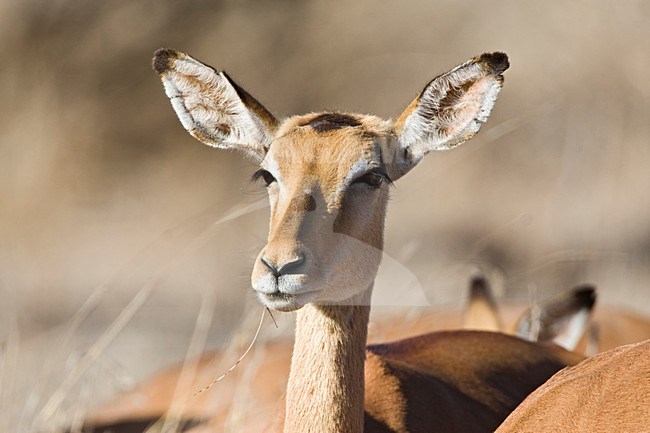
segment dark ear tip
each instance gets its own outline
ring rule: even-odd
[[[471,278],[470,285],[470,297],[474,298],[475,297],[485,297],[490,291],[490,286],[488,280],[482,275],[476,275]]]
[[[492,53],[485,53],[480,56],[479,59],[480,62],[486,64],[494,75],[499,75],[509,68],[510,65],[507,54],[500,52],[496,52]]]
[[[590,309],[593,308],[597,298],[596,292],[596,288],[591,285],[586,284],[577,287],[573,289],[574,298],[582,305]]]
[[[170,66],[170,60],[177,59],[179,53],[177,50],[169,48],[161,48],[156,51],[153,58],[152,62],[152,66],[155,72],[160,75],[169,70]]]

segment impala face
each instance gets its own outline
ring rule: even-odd
[[[278,310],[294,310],[309,302],[340,303],[356,294],[346,290],[350,287],[371,287],[381,257],[383,223],[390,179],[382,159],[382,144],[386,143],[390,128],[388,123],[374,117],[325,113],[297,117],[289,120],[280,127],[255,177],[267,185],[271,206],[271,213],[268,243],[259,254],[253,270],[252,284],[264,304]]]
[[[483,54],[432,80],[394,123],[367,115],[332,113],[318,113],[292,117],[280,123],[260,104],[226,75],[176,50],[164,49],[156,53],[153,65],[181,122],[191,135],[210,146],[238,149],[259,162],[260,168],[252,178],[267,185],[271,208],[268,242],[258,255],[252,274],[252,285],[264,305],[280,311],[297,310],[309,302],[327,304],[369,302],[369,293],[381,259],[384,220],[389,185],[407,172],[432,150],[447,150],[471,138],[487,119],[503,81],[502,73],[508,66],[507,56],[501,53]]]

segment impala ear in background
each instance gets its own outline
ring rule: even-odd
[[[153,60],[153,68],[160,77],[166,94],[183,126],[189,133],[200,141],[213,147],[240,150],[258,161],[263,159],[273,138],[278,125],[277,119],[256,100],[240,87],[224,72],[219,71],[194,59],[185,53],[172,49],[161,49],[155,52]]]
[[[568,350],[574,350],[589,326],[597,296],[595,287],[588,285],[580,285],[567,292],[525,312],[519,320],[516,327],[517,336],[531,341],[552,342]]]
[[[503,83],[503,73],[509,66],[507,55],[499,52],[482,54],[433,79],[399,117],[394,126],[394,132],[397,137],[397,148],[395,154],[393,180],[409,171],[414,166],[430,151],[450,149],[466,141],[475,135],[488,117]]]
[[[462,324],[462,329],[502,332],[504,328],[496,301],[489,282],[484,276],[474,276],[471,281],[468,302],[463,313]]]

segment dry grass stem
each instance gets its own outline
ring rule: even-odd
[[[240,357],[227,371],[217,378],[212,382],[203,388],[199,390],[194,394],[195,396],[209,389],[214,385],[223,379],[235,369],[239,364],[246,356],[252,348],[255,343],[260,332],[263,321],[265,314],[265,309],[262,309],[262,313],[257,329],[251,342],[245,351]]]

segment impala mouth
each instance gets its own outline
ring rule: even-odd
[[[264,293],[258,292],[258,299],[268,308],[279,311],[286,312],[294,311],[299,309],[308,303],[316,299],[318,291],[308,291],[300,293],[292,294],[279,291],[277,291],[270,293]]]

